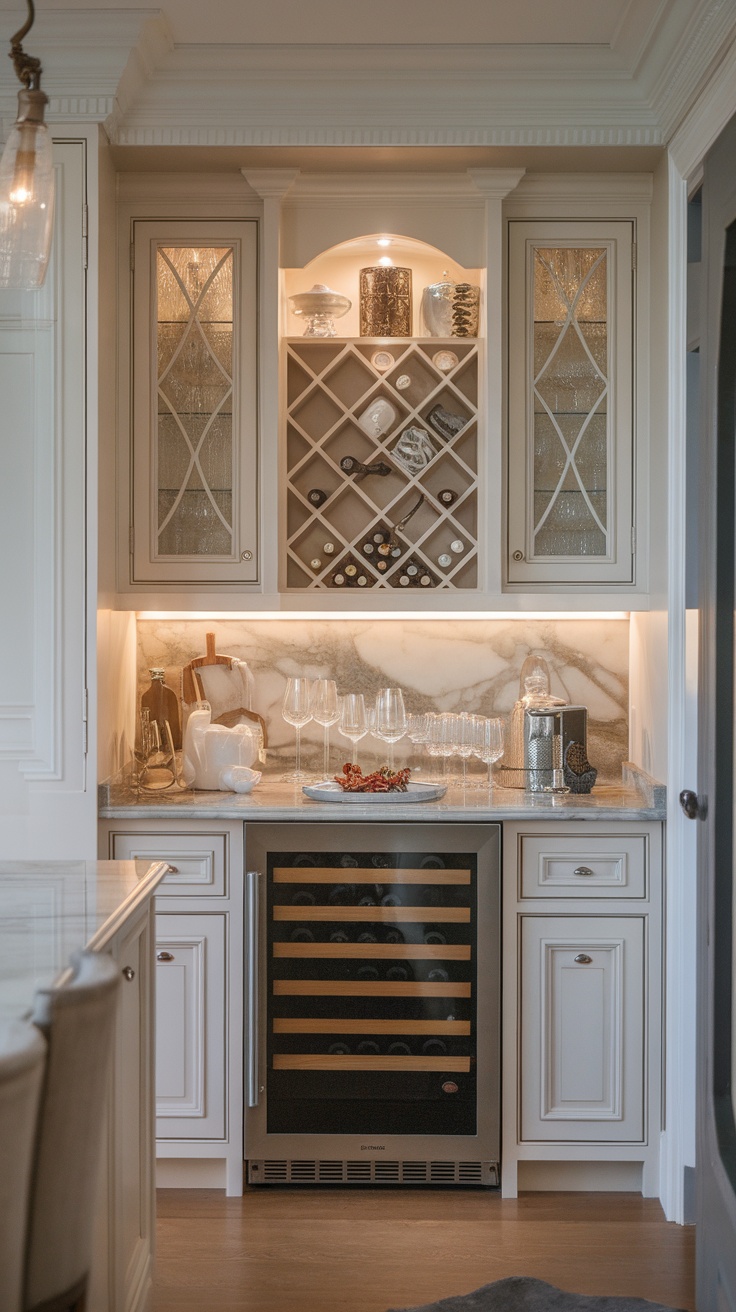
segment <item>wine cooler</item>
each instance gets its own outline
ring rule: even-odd
[[[500,1084],[500,826],[491,824],[322,822],[246,825],[248,996],[246,1150],[248,1183],[493,1185],[498,1183]]]

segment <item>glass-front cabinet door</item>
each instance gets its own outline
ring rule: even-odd
[[[512,584],[633,583],[633,519],[632,486],[633,428],[633,223],[517,221],[509,224],[508,582]]]
[[[251,583],[258,582],[257,409],[257,226],[254,220],[231,222],[136,222],[134,227],[132,571],[133,581]]]

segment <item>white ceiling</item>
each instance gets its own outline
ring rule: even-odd
[[[176,44],[431,44],[555,45],[564,44],[614,46],[622,28],[633,20],[647,28],[656,22],[662,8],[680,8],[684,17],[698,6],[691,0],[474,0],[277,0],[273,3],[242,3],[238,0],[168,0],[163,7]],[[91,0],[87,8],[100,11],[141,10],[134,0]],[[66,0],[38,0],[39,16],[46,11],[71,9]]]

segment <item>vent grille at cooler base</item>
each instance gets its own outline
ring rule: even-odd
[[[476,1185],[493,1187],[499,1184],[498,1162],[474,1161],[415,1161],[367,1160],[351,1161],[329,1160],[284,1160],[261,1159],[248,1161],[247,1178],[249,1184],[347,1184]]]

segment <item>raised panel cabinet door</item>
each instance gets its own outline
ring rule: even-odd
[[[521,1140],[550,1141],[642,1142],[644,1138],[644,1005],[644,919],[640,917],[528,917],[521,917],[521,1036],[520,1040]]]
[[[132,583],[257,583],[259,579],[258,524],[257,381],[257,221],[135,221],[133,227],[133,519],[131,541]]]
[[[179,915],[159,914],[156,918],[156,1103],[158,1139],[224,1139],[226,1123],[226,1003],[225,970],[226,916],[222,914],[191,913]]]
[[[633,222],[511,222],[509,228],[508,582],[513,583],[633,582],[632,526],[633,388]]]

